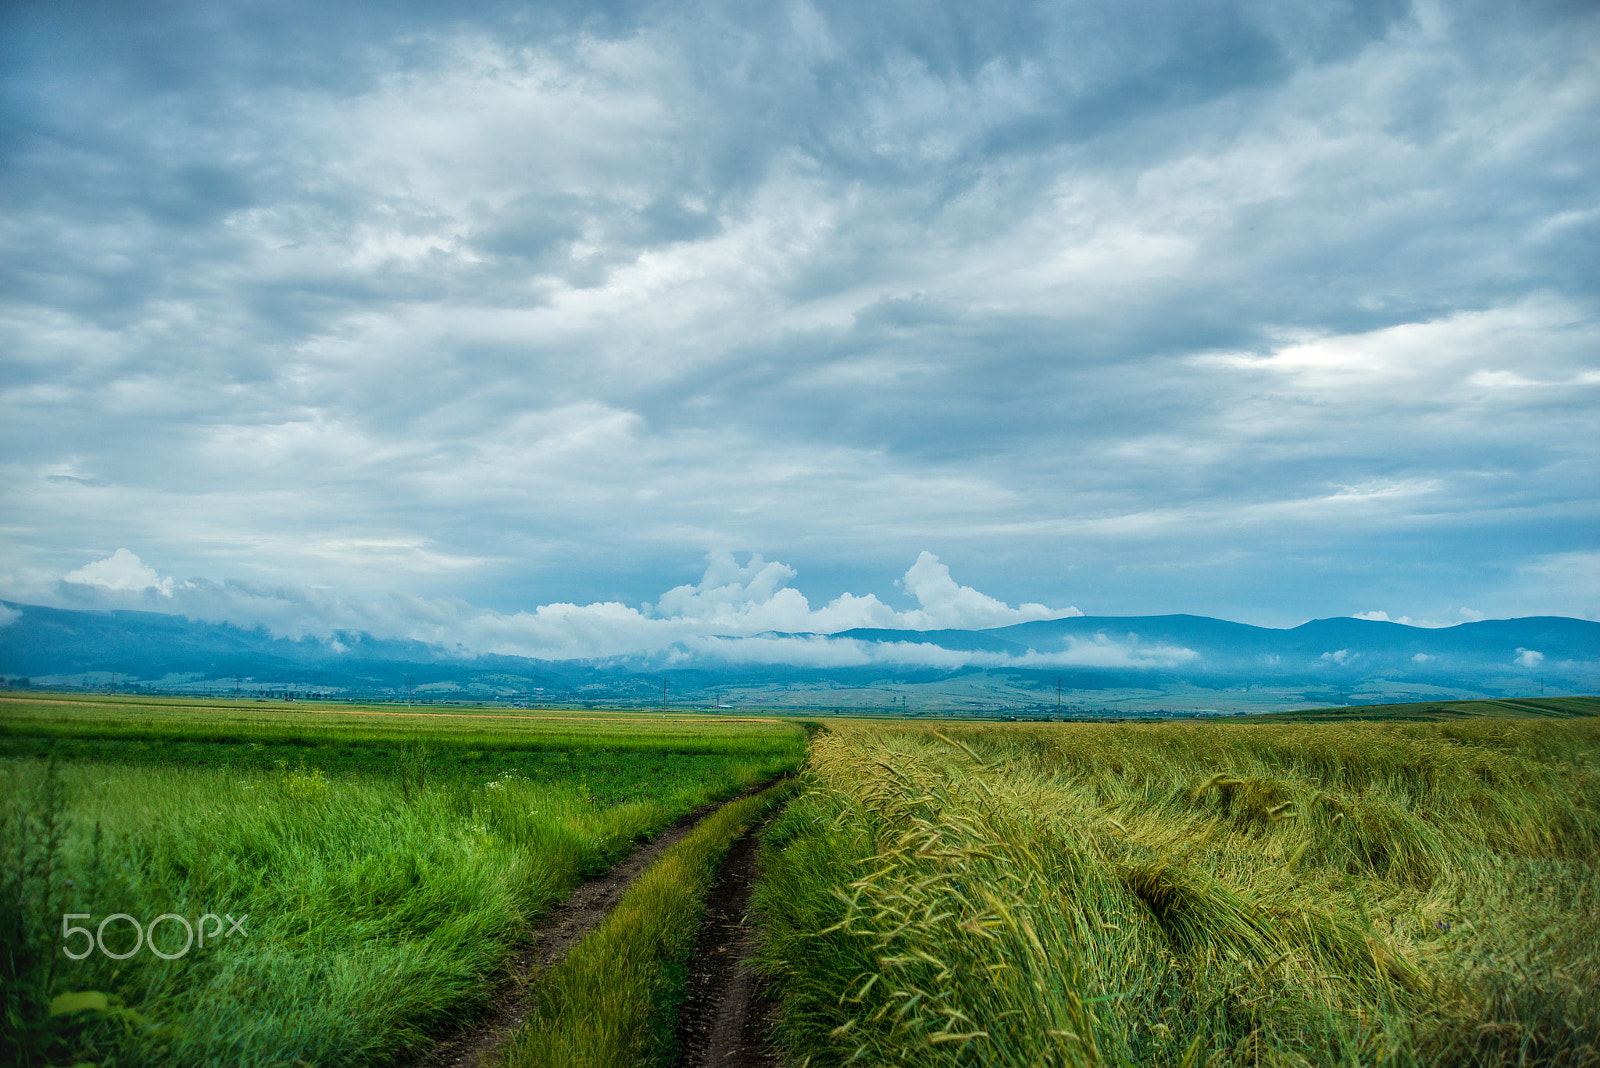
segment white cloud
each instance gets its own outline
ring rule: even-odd
[[[986,629],[1034,620],[1082,615],[1076,607],[1055,610],[1028,602],[1014,608],[971,587],[958,585],[935,555],[925,551],[897,583],[916,599],[920,607],[899,613],[873,594],[859,595],[846,592],[815,611],[804,596],[788,584],[798,575],[794,569],[754,553],[743,567],[726,550],[708,554],[708,565],[700,584],[669,589],[654,605],[642,605],[643,615],[677,624],[693,622],[716,634],[750,634],[768,631],[831,633],[860,627],[916,630],[941,629]]]
[[[1417,653],[1412,658],[1413,661],[1420,664],[1424,664],[1433,661],[1437,657],[1423,653]]]
[[[702,622],[714,629],[734,631],[769,630],[801,631],[810,629],[811,610],[807,598],[788,585],[798,574],[793,568],[779,562],[766,562],[760,554],[753,554],[742,568],[729,552],[719,551],[709,554],[707,567],[698,586],[682,585],[665,592],[653,607],[647,603],[643,607],[645,614],[664,619]]]
[[[1220,353],[1192,357],[1195,365],[1269,374],[1292,395],[1374,401],[1386,405],[1400,399],[1414,400],[1426,394],[1444,395],[1464,404],[1509,404],[1504,391],[1544,385],[1581,384],[1595,333],[1583,309],[1545,295],[1483,310],[1459,311],[1443,317],[1402,323],[1362,333],[1287,338],[1269,353]],[[1554,382],[1536,380],[1498,365],[1506,352],[1526,353],[1544,365]]]
[[[1359,653],[1352,654],[1347,648],[1322,653],[1319,659],[1324,662],[1337,664],[1342,666],[1359,657]]]
[[[119,548],[110,557],[90,563],[64,576],[63,582],[88,586],[96,586],[115,591],[140,591],[153,588],[166,597],[172,597],[173,579],[160,577],[154,569],[144,565],[138,556],[125,548]]]
[[[1074,642],[1066,652],[1015,657],[993,654],[954,653],[926,643],[844,643],[813,637],[856,628],[923,630],[938,628],[985,629],[1025,621],[1082,615],[1075,607],[1052,611],[1041,604],[1010,605],[954,581],[935,555],[924,551],[898,583],[915,597],[920,607],[898,612],[873,594],[844,593],[817,610],[791,583],[798,575],[793,567],[752,554],[742,566],[729,551],[711,552],[701,582],[669,589],[653,604],[555,602],[511,613],[477,609],[461,599],[396,596],[374,599],[342,597],[332,590],[306,586],[163,578],[125,549],[109,558],[88,564],[67,576],[52,599],[48,587],[32,586],[33,599],[84,606],[84,592],[95,593],[91,604],[156,609],[207,621],[264,626],[281,637],[328,636],[347,630],[441,644],[469,653],[491,653],[550,659],[600,658],[684,649],[745,661],[819,663],[905,663],[925,666],[1025,662],[1041,665],[1148,666],[1175,663],[1195,654],[1187,650],[1119,645],[1104,638]],[[797,637],[757,637],[775,632]]]
[[[996,627],[1033,620],[1082,615],[1075,607],[1055,613],[1041,604],[1025,603],[1015,609],[970,587],[958,585],[951,577],[949,569],[933,554],[924,550],[900,582],[917,600],[922,608],[904,615],[905,625],[913,629],[953,628],[972,629]]]
[[[759,636],[743,638],[712,637],[687,643],[688,648],[733,663],[784,664],[817,667],[846,667],[879,664],[952,670],[965,667],[1010,668],[1043,668],[1086,667],[1148,669],[1173,667],[1199,658],[1193,650],[1172,646],[1145,646],[1136,641],[1116,642],[1102,635],[1092,639],[1069,639],[1069,649],[1048,654],[1030,650],[1022,654],[951,649],[927,642],[873,642],[856,639],[809,635],[805,636]]]
[[[8,626],[21,616],[20,610],[12,608],[6,605],[0,604],[0,629]]]
[[[1503,388],[1522,388],[1547,385],[1547,383],[1537,382],[1512,371],[1496,371],[1480,370],[1470,375],[1467,381],[1471,385],[1490,389]]]
[[[1367,620],[1392,622],[1407,626],[1431,629],[1437,629],[1452,626],[1456,624],[1429,620],[1415,619],[1406,615],[1395,617],[1390,616],[1386,611],[1377,610],[1355,613],[1352,618]]]
[[[1518,665],[1528,668],[1534,668],[1539,666],[1545,658],[1541,652],[1534,650],[1518,647],[1517,651],[1518,655],[1515,661]]]

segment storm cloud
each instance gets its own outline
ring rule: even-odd
[[[787,4],[17,4],[0,13],[0,593],[20,601],[122,590],[168,612],[261,600],[248,620],[407,632],[433,614],[443,640],[516,644],[496,627],[593,627],[624,645],[670,619],[701,635],[863,626],[999,625],[1075,604],[1095,614],[1189,611],[1275,625],[1357,611],[1441,622],[1549,612],[1600,618],[1599,274],[1600,18],[1590,5],[1553,3]]]

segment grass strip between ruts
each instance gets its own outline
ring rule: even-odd
[[[676,1012],[684,996],[687,960],[695,943],[706,897],[728,850],[750,827],[790,797],[796,787],[792,780],[727,805],[705,819],[636,881],[606,920],[542,978],[538,1008],[507,1046],[505,1063],[513,1068],[643,1065],[666,1062],[672,1055]]]

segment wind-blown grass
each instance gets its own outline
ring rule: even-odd
[[[787,1005],[781,1036],[793,1054],[814,1064],[1418,1064],[1600,1064],[1600,1040],[1600,723],[1485,722],[1467,725],[1099,725],[925,729],[848,726],[814,740],[810,790],[775,824],[757,905],[768,935],[765,965]]]

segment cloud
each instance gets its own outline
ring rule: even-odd
[[[1515,662],[1519,665],[1526,668],[1537,668],[1545,659],[1543,653],[1535,650],[1518,647]]]
[[[20,610],[0,603],[0,628],[7,627],[18,619],[21,615]]]
[[[949,568],[931,553],[924,550],[899,583],[917,599],[921,608],[904,616],[904,624],[914,629],[950,628],[977,629],[1003,626],[1026,621],[1083,614],[1075,608],[1053,613],[1042,604],[1024,603],[1015,609],[970,587],[959,585],[951,578]]]
[[[872,594],[861,596],[846,592],[815,611],[800,592],[788,585],[798,573],[786,564],[766,561],[756,553],[741,567],[730,552],[719,551],[708,554],[706,572],[698,586],[679,586],[663,594],[655,604],[642,605],[643,614],[670,621],[702,623],[720,633],[752,633],[768,630],[827,633],[861,627],[920,630],[944,628],[985,629],[1034,620],[1082,615],[1075,606],[1052,611],[1041,604],[1025,603],[1015,608],[970,587],[957,585],[935,555],[924,550],[897,584],[917,599],[920,608],[897,612]]]
[[[1082,615],[1075,607],[1053,611],[1035,603],[1013,608],[970,587],[957,585],[934,554],[923,552],[899,582],[915,595],[920,607],[899,612],[872,595],[842,594],[816,610],[794,586],[796,569],[752,553],[742,566],[729,551],[709,552],[701,582],[669,589],[652,604],[554,602],[510,613],[475,607],[460,598],[427,599],[396,594],[370,600],[299,585],[161,577],[124,549],[109,558],[88,564],[53,584],[38,583],[21,594],[34,600],[76,607],[142,608],[248,627],[262,625],[279,636],[333,638],[350,631],[437,643],[465,655],[492,653],[551,659],[599,658],[665,652],[675,648],[746,662],[783,662],[780,657],[793,654],[802,663],[901,663],[931,666],[981,663],[1031,665],[1159,666],[1194,655],[1187,650],[1119,644],[1103,639],[1076,641],[1065,652],[1013,658],[950,652],[927,643],[819,642],[826,635],[857,628],[924,630],[939,628],[981,629],[1024,621]]]
[[[951,649],[927,642],[898,641],[874,642],[857,639],[808,635],[804,636],[758,636],[743,638],[714,637],[684,644],[685,651],[704,654],[729,663],[797,665],[822,668],[879,665],[953,670],[970,667],[1036,669],[1097,667],[1102,668],[1149,669],[1172,668],[1198,659],[1194,650],[1173,646],[1145,646],[1136,641],[1116,642],[1102,636],[1089,640],[1072,639],[1067,650],[1045,654],[1030,650],[1023,654]]]
[[[1346,649],[1338,649],[1340,650],[1323,652],[1318,658],[1325,663],[1331,663],[1342,666],[1359,657],[1360,653],[1352,653]]]
[[[1403,616],[1398,619],[1393,619],[1386,611],[1375,610],[1355,613],[1352,618],[1376,621],[1396,622],[1405,625],[1411,625],[1410,617]]]
[[[1437,629],[1457,625],[1451,623],[1414,619],[1410,616],[1402,615],[1398,617],[1392,617],[1385,611],[1377,610],[1355,613],[1352,618],[1376,621],[1394,622],[1402,625],[1430,629]]]
[[[6,181],[0,184],[0,509],[19,520],[0,541],[0,573],[57,575],[78,566],[77,545],[135,545],[172,574],[233,576],[197,598],[267,605],[279,588],[334,586],[352,619],[396,596],[483,606],[653,604],[648,619],[732,627],[942,626],[1035,617],[1040,602],[1122,613],[1189,611],[1276,623],[1387,602],[1418,620],[1450,619],[1464,600],[1500,615],[1600,612],[1593,588],[1536,565],[1594,554],[1600,450],[1590,429],[1600,377],[1600,292],[1595,285],[1600,23],[1588,6],[1166,2],[887,7],[840,4],[429,5],[176,3],[77,8],[24,1],[0,6]],[[903,590],[811,601],[759,572],[697,582],[683,564],[708,547],[754,545],[843,591],[864,589],[934,544],[970,586],[919,563]]]
[[[155,570],[144,565],[138,556],[124,548],[119,548],[110,557],[89,563],[65,575],[62,581],[73,584],[102,587],[114,591],[138,591],[153,589],[165,597],[172,597],[173,579],[160,577]]]
[[[922,630],[941,628],[982,629],[1030,620],[1082,615],[1075,607],[1054,611],[1033,603],[1014,608],[968,587],[957,586],[935,555],[924,551],[898,583],[914,594],[921,608],[896,612],[873,595],[842,594],[815,611],[803,594],[789,585],[798,573],[787,565],[752,554],[743,566],[727,551],[713,551],[700,583],[676,587],[636,609],[620,603],[543,605],[531,612],[473,614],[456,623],[460,643],[473,649],[530,656],[610,656],[666,648],[674,643],[739,659],[768,661],[762,657],[794,654],[811,663],[819,656],[832,662],[875,662],[893,659],[878,648],[852,651],[829,641],[823,654],[812,636],[859,628]],[[946,656],[944,650],[915,649],[904,654],[917,664]],[[754,639],[775,630],[803,636]]]
[[[644,604],[643,613],[663,619],[706,623],[711,629],[729,631],[810,630],[811,610],[806,598],[788,585],[798,574],[793,568],[778,562],[767,563],[760,554],[752,554],[744,567],[739,566],[730,552],[720,551],[709,554],[706,570],[698,586],[679,585],[663,594],[654,605]]]
[[[1421,653],[1413,654],[1412,660],[1419,664],[1425,664],[1436,659],[1433,655]]]

